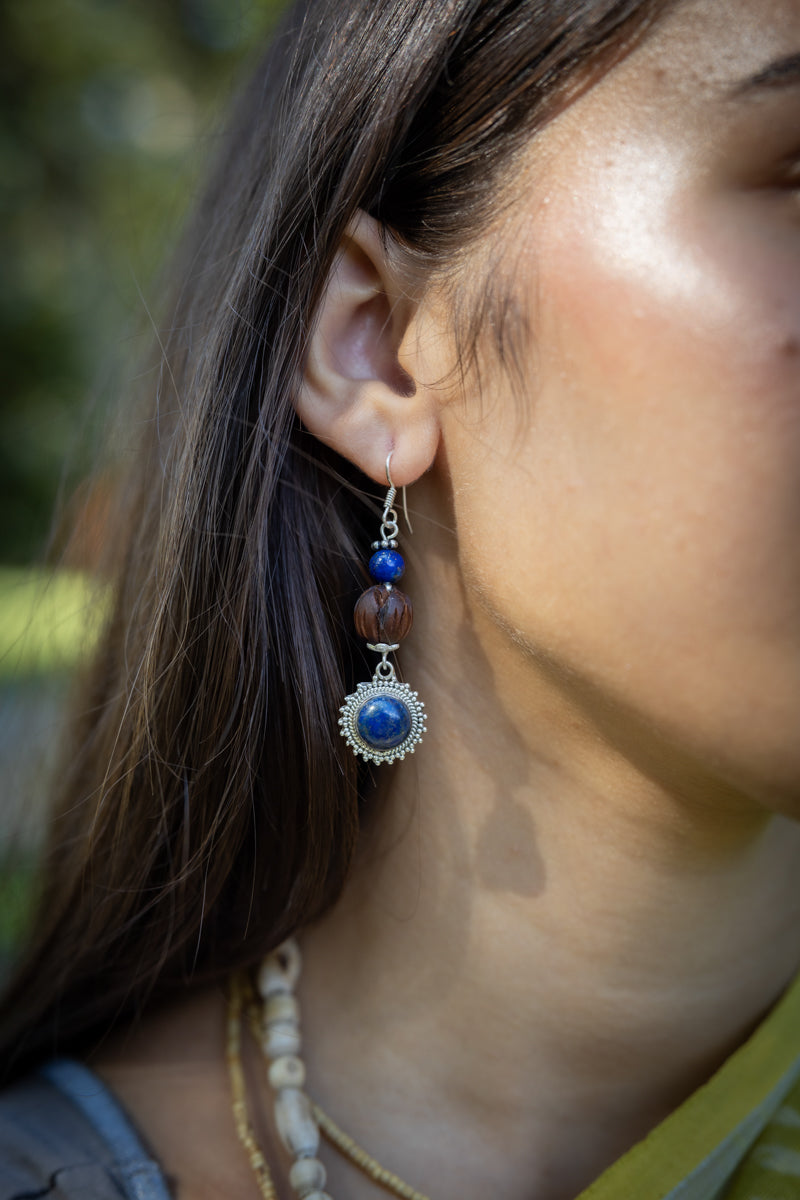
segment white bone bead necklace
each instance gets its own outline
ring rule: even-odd
[[[262,1001],[260,1037],[262,1050],[269,1062],[268,1079],[274,1093],[275,1124],[284,1147],[295,1159],[289,1174],[290,1184],[301,1200],[332,1200],[324,1190],[327,1176],[324,1165],[317,1159],[320,1137],[319,1126],[313,1115],[311,1101],[302,1089],[305,1081],[305,1067],[299,1055],[302,1046],[299,1025],[299,1005],[293,993],[301,968],[300,950],[295,940],[291,938],[264,960],[258,974],[257,985]]]
[[[299,946],[291,937],[264,959],[258,973],[257,988],[261,1001],[260,1010],[250,1009],[251,1024],[268,1064],[268,1079],[274,1095],[275,1124],[284,1147],[294,1160],[289,1173],[289,1183],[300,1200],[333,1200],[325,1190],[327,1170],[317,1157],[322,1129],[327,1139],[377,1184],[404,1200],[425,1200],[429,1199],[382,1166],[338,1127],[303,1091],[307,1073],[300,1055],[302,1045],[299,1005],[293,992],[300,975],[302,961]],[[232,994],[239,996],[238,984]]]

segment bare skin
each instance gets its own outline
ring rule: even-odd
[[[380,482],[389,449],[396,483],[410,483],[414,523],[405,588],[415,601],[416,628],[400,654],[404,674],[427,701],[429,733],[420,751],[382,782],[354,876],[338,908],[300,936],[306,959],[300,987],[310,1094],[388,1166],[436,1199],[569,1200],[705,1080],[770,1008],[800,965],[800,737],[800,120],[800,85],[730,95],[735,83],[800,48],[800,4],[784,0],[688,0],[624,61],[547,126],[514,181],[516,201],[464,263],[464,287],[490,262],[528,315],[523,385],[486,363],[482,395],[456,392],[444,290],[413,293],[366,218],[353,226],[325,303],[300,408],[306,425]],[[100,1063],[188,1200],[258,1195],[228,1114],[220,996],[211,993],[152,1020]],[[323,1150],[333,1197],[366,1200],[381,1193],[338,1158]],[[264,1118],[260,1127],[285,1195],[285,1165]],[[397,385],[398,365],[417,383],[413,397]],[[267,1098],[254,1072],[254,1094],[267,1113]]]

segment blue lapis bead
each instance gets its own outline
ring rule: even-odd
[[[398,697],[388,696],[374,696],[367,700],[358,712],[357,721],[358,733],[365,743],[375,750],[391,750],[400,745],[408,736],[411,731],[412,721],[409,709]]]
[[[383,583],[394,583],[404,574],[405,564],[403,557],[397,551],[390,549],[380,549],[371,556],[369,563],[369,573],[376,582]]]

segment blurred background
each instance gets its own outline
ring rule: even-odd
[[[233,88],[275,24],[283,0],[7,0],[0,8],[0,234],[2,285],[0,292],[0,901],[0,968],[24,935],[30,878],[42,832],[48,772],[72,668],[91,640],[92,616],[100,602],[88,584],[97,546],[103,535],[104,483],[96,464],[110,421],[117,414],[147,348],[147,318],[158,272],[198,188]]]

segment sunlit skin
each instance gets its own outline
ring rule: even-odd
[[[416,756],[381,776],[358,865],[340,906],[300,938],[306,955],[301,997],[310,1093],[381,1160],[436,1199],[569,1200],[708,1077],[774,1003],[800,963],[800,699],[800,77],[734,94],[738,83],[800,49],[800,4],[785,0],[697,0],[680,5],[644,42],[536,137],[510,183],[514,203],[468,253],[457,286],[473,289],[492,263],[493,286],[510,289],[517,302],[523,371],[511,379],[485,347],[480,380],[458,391],[446,288],[413,290],[366,217],[353,223],[322,310],[299,407],[308,429],[360,465],[379,485],[389,449],[395,482],[408,485],[415,534],[401,532],[411,565],[403,585],[415,602],[415,628],[399,655],[404,674],[426,699],[429,731]],[[102,1066],[189,1198],[258,1195],[227,1116],[219,997],[214,994],[153,1020]],[[328,1190],[338,1200],[367,1200],[381,1193],[330,1153]],[[398,383],[402,368],[417,384],[413,395]]]

